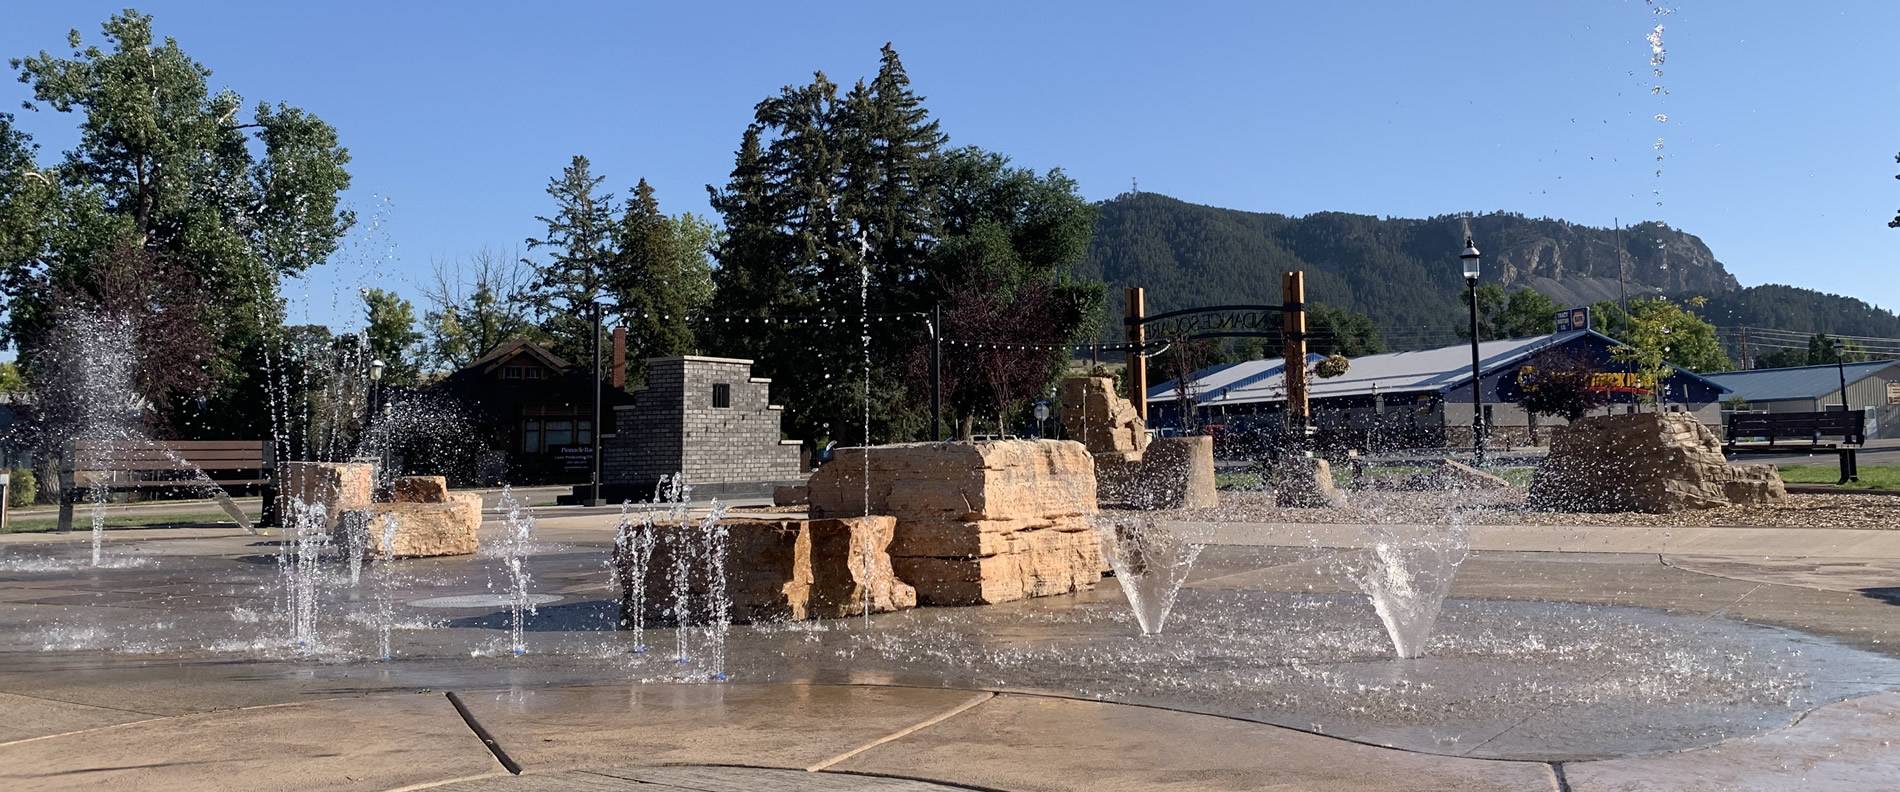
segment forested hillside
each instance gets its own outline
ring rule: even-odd
[[[1280,301],[1277,273],[1297,268],[1307,272],[1308,300],[1368,315],[1395,349],[1435,345],[1463,324],[1462,279],[1457,258],[1467,223],[1484,256],[1482,280],[1513,290],[1530,286],[1565,307],[1616,299],[1623,293],[1710,297],[1702,314],[1719,326],[1759,325],[1786,330],[1900,337],[1900,316],[1852,298],[1778,285],[1742,288],[1706,245],[1694,235],[1653,222],[1624,228],[1619,235],[1627,277],[1619,280],[1617,231],[1507,213],[1410,219],[1325,212],[1300,217],[1208,207],[1152,193],[1126,194],[1102,203],[1089,252],[1077,272],[1109,283],[1111,317],[1122,313],[1123,286],[1144,285],[1151,313],[1196,305]]]

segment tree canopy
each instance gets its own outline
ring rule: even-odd
[[[945,389],[953,412],[1005,417],[1048,383],[1065,353],[1060,349],[1027,346],[1069,344],[1089,327],[1101,302],[1099,286],[1067,275],[1086,249],[1095,213],[1060,170],[1037,172],[1012,165],[1005,156],[971,147],[952,148],[914,89],[895,49],[884,46],[876,76],[843,92],[823,73],[761,101],[739,144],[728,183],[709,191],[725,226],[714,279],[722,307],[737,314],[705,341],[715,353],[753,358],[787,408],[791,433],[802,438],[836,437],[846,442],[902,440],[929,433],[923,426],[931,312],[944,306]],[[1004,336],[1024,348],[1006,349],[981,342]],[[794,321],[800,332],[783,332]]]
[[[42,164],[32,141],[7,118],[0,119],[0,287],[10,302],[3,340],[18,345],[25,360],[47,343],[59,294],[102,296],[112,268],[133,260],[153,279],[187,285],[213,310],[177,309],[197,317],[195,324],[166,322],[173,332],[200,334],[205,357],[188,364],[203,374],[196,394],[208,398],[222,425],[201,425],[191,431],[261,434],[269,423],[259,396],[282,334],[278,278],[297,275],[330,255],[355,219],[337,197],[349,185],[348,156],[333,128],[313,114],[288,104],[259,102],[247,114],[236,92],[211,89],[211,70],[188,56],[175,39],[155,37],[152,17],[127,10],[104,21],[101,44],[88,44],[78,30],[70,32],[66,56],[44,51],[10,61],[33,95],[26,108],[78,115],[77,143],[53,164]],[[146,377],[143,381],[181,384],[173,377]]]

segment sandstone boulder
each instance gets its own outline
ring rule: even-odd
[[[444,501],[432,502],[401,501],[373,504],[366,508],[346,511],[339,528],[344,542],[363,542],[366,556],[380,558],[405,558],[468,555],[478,550],[482,499],[478,492],[446,492]]]
[[[1081,441],[1091,454],[1112,454],[1137,457],[1147,448],[1149,441],[1144,421],[1129,402],[1116,393],[1113,379],[1105,377],[1073,377],[1063,381],[1060,416],[1068,438]]]
[[[1624,415],[1587,417],[1555,432],[1548,458],[1535,471],[1530,491],[1531,504],[1539,508],[1572,511],[1608,512],[1627,511],[1657,513],[1718,507],[1737,503],[1758,505],[1784,500],[1787,493],[1778,473],[1770,465],[1731,466],[1724,457],[1720,440],[1705,426],[1687,413],[1643,413]]]
[[[293,519],[299,512],[320,507],[325,517],[328,529],[333,529],[344,512],[368,508],[372,502],[374,486],[373,466],[367,463],[349,463],[292,461],[279,463],[276,470],[279,513]]]
[[[1098,544],[1086,520],[1097,508],[1094,462],[1082,444],[1065,441],[1002,441],[977,443],[928,443],[873,447],[867,456],[862,448],[842,449],[809,480],[810,510],[813,517],[845,517],[867,513],[890,515],[896,520],[890,552],[898,577],[916,587],[917,601],[932,605],[988,604],[1086,589],[1099,580],[1102,567]]]
[[[1271,470],[1277,506],[1295,508],[1339,508],[1345,505],[1344,496],[1338,491],[1327,460],[1299,455],[1288,454],[1277,461]]]
[[[1109,453],[1095,456],[1099,501],[1135,509],[1213,508],[1219,504],[1214,468],[1212,437],[1155,438],[1137,460],[1131,461]]]
[[[872,612],[887,612],[916,606],[916,590],[895,577],[888,550],[896,520],[886,516],[809,520],[728,520],[724,564],[731,619],[740,623],[841,617],[862,614],[867,597]],[[632,556],[639,546],[629,541],[616,542],[614,562],[620,588],[622,624],[631,624],[636,607],[647,623],[677,622],[674,606],[675,566],[685,552],[686,588],[695,607],[703,607],[710,590],[710,568],[704,562],[705,528],[695,521],[685,525],[654,525],[652,548],[642,568]]]
[[[773,501],[775,506],[797,506],[806,505],[809,501],[809,493],[806,485],[778,485],[773,488]]]
[[[398,502],[421,503],[439,503],[448,501],[449,490],[446,480],[443,476],[403,476],[395,479],[391,488],[392,500]]]

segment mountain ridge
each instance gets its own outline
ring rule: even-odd
[[[1531,287],[1567,307],[1646,294],[1710,297],[1716,324],[1764,324],[1786,330],[1900,336],[1900,316],[1851,297],[1780,285],[1743,287],[1699,236],[1653,221],[1616,230],[1508,212],[1405,218],[1330,212],[1290,215],[1213,207],[1154,193],[1127,193],[1098,203],[1098,218],[1087,255],[1073,267],[1076,274],[1109,283],[1111,317],[1123,313],[1123,286],[1144,285],[1150,313],[1222,302],[1280,302],[1278,272],[1305,270],[1308,300],[1369,315],[1383,332],[1434,337],[1453,331],[1463,322],[1463,280],[1458,257],[1467,227],[1483,254],[1481,280],[1510,288]],[[1416,348],[1400,339],[1392,339],[1395,348]],[[1617,250],[1623,250],[1621,279]]]

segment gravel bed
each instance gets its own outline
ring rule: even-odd
[[[1444,520],[1449,513],[1469,524],[1498,525],[1565,525],[1600,526],[1834,528],[1900,530],[1900,497],[1859,494],[1790,494],[1786,502],[1771,506],[1735,506],[1661,514],[1630,512],[1587,513],[1534,510],[1526,504],[1526,491],[1517,488],[1496,491],[1432,492],[1348,491],[1348,506],[1338,509],[1281,508],[1275,505],[1270,491],[1222,491],[1220,508],[1189,512],[1192,518],[1233,522],[1315,523],[1375,523]]]

